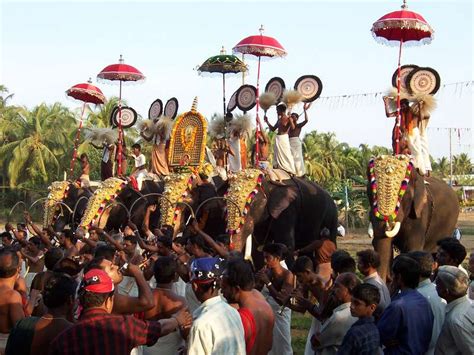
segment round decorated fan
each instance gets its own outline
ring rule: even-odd
[[[321,80],[317,76],[313,75],[304,75],[297,79],[294,86],[294,90],[298,91],[303,97],[303,102],[311,102],[317,99],[321,94],[323,87]]]
[[[285,83],[283,79],[279,77],[275,77],[271,79],[268,82],[265,87],[265,92],[272,92],[275,96],[278,102],[280,101],[283,95],[285,88]]]
[[[418,68],[414,70],[407,75],[406,81],[408,89],[411,94],[417,94],[424,95],[429,94],[433,95],[439,90],[441,82],[440,77],[437,71],[433,69],[428,67]]]
[[[239,109],[246,112],[252,109],[256,104],[256,98],[257,92],[255,87],[251,85],[242,85],[237,92],[236,101],[237,101],[237,105]]]
[[[411,65],[404,65],[400,67],[400,80],[401,80],[400,84],[400,88],[401,92],[408,92],[407,83],[406,79],[408,75],[409,74],[414,70],[418,68],[418,67],[419,66],[410,64]],[[392,86],[396,88],[397,88],[397,83],[398,69],[396,69],[392,76]]]
[[[134,125],[137,120],[138,115],[137,114],[137,113],[133,108],[129,107],[122,107],[121,110],[121,124],[123,128],[128,128]],[[114,109],[113,122],[116,127],[117,126],[119,125],[119,112],[118,107],[115,111]]]
[[[151,105],[149,109],[148,115],[149,119],[153,119],[152,120],[159,118],[162,115],[163,111],[163,104],[161,100],[160,99],[156,99]]]
[[[112,127],[116,127],[114,119],[117,109],[118,111],[118,106],[116,106],[112,109],[109,120],[111,128]]]
[[[232,95],[227,105],[227,112],[232,112],[237,106],[237,96],[238,90],[236,90]]]
[[[164,115],[173,119],[177,116],[179,104],[178,106],[178,100],[174,97],[170,99],[169,99],[166,104],[164,110]]]

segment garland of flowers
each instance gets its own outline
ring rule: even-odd
[[[100,217],[106,206],[109,202],[116,199],[118,195],[127,185],[127,181],[120,179],[112,177],[102,182],[98,189],[94,192],[94,196],[88,201],[87,207],[80,224],[82,227],[89,228],[97,221]]]
[[[413,167],[413,163],[410,161],[407,166],[404,178],[401,183],[400,189],[398,193],[398,197],[396,205],[394,211],[389,215],[384,215],[379,212],[378,202],[377,187],[377,180],[375,174],[375,160],[373,157],[369,162],[369,176],[371,189],[373,197],[373,201],[372,205],[374,214],[377,218],[385,221],[391,222],[395,221],[399,211],[402,199],[407,189]]]
[[[232,180],[238,182],[235,184],[231,184],[229,190],[225,193],[224,197],[230,199],[235,196],[237,206],[232,203],[227,203],[226,220],[227,218],[227,231],[231,236],[240,232],[241,229],[245,222],[245,218],[250,209],[250,206],[253,200],[258,193],[263,181],[264,174],[257,170],[253,169],[251,170],[239,172]],[[249,186],[242,186],[247,182],[253,182],[255,178],[257,175],[256,184],[251,191],[246,197],[244,206],[241,212],[236,207],[240,205],[242,193],[244,193],[249,190],[244,188]]]

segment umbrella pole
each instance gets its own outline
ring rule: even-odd
[[[225,84],[225,73],[223,73],[223,112],[225,117],[226,111],[226,101]]]
[[[258,60],[257,82],[256,91],[256,121],[255,152],[255,165],[258,166],[259,160],[259,138],[258,140],[260,130],[259,109],[259,84],[260,74],[261,58],[259,55]]]
[[[72,178],[76,157],[77,159],[77,150],[79,142],[80,134],[83,124],[83,116],[85,111],[86,103],[87,102],[84,102],[82,108],[79,125],[76,134],[74,143],[74,147],[72,159],[70,165],[69,179],[70,178]]]
[[[118,130],[118,145],[117,149],[118,161],[117,174],[119,177],[122,173],[122,143],[123,135],[121,117],[121,104],[122,86],[122,82],[123,81],[119,80],[119,109]]]
[[[396,122],[395,137],[396,141],[395,148],[395,155],[399,154],[400,150],[400,138],[401,132],[400,128],[401,122],[401,106],[400,101],[401,79],[401,55],[402,51],[403,39],[400,40],[398,63],[397,86],[397,111]]]

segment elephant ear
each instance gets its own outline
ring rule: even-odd
[[[287,187],[281,187],[279,186],[274,188],[270,194],[269,199],[267,205],[268,211],[272,218],[277,219],[284,210],[288,208],[291,203],[297,198],[298,193],[297,188],[293,186]]]
[[[413,184],[414,190],[413,204],[413,208],[417,218],[421,218],[421,214],[427,203],[427,194],[425,184],[423,177],[418,174],[419,173],[414,172]]]

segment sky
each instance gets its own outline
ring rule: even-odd
[[[284,79],[287,87],[292,87],[300,75],[315,74],[323,81],[322,97],[316,100],[309,111],[309,122],[303,131],[334,132],[339,140],[354,146],[361,144],[389,146],[393,119],[386,118],[380,93],[390,89],[392,75],[397,65],[398,48],[383,46],[374,40],[370,31],[373,22],[385,14],[400,9],[401,0],[336,1],[140,1],[22,1],[0,0],[0,82],[15,94],[11,103],[31,108],[42,102],[50,104],[59,101],[72,108],[79,105],[66,99],[65,92],[69,87],[91,78],[107,97],[118,95],[118,86],[96,82],[96,76],[105,66],[117,62],[121,53],[126,61],[140,70],[147,76],[144,83],[124,87],[123,97],[142,117],[147,117],[150,104],[159,97],[164,102],[173,96],[179,100],[180,112],[188,111],[196,95],[199,101],[198,110],[209,118],[216,112],[222,112],[222,80],[218,77],[199,76],[196,68],[210,56],[218,54],[222,45],[231,53],[233,46],[246,36],[258,34],[259,25],[264,25],[266,35],[275,37],[288,51],[286,58],[262,61],[260,83],[263,88],[270,78],[278,76]],[[443,87],[437,95],[438,107],[431,115],[429,135],[431,153],[434,157],[449,156],[449,127],[453,127],[451,145],[453,154],[468,153],[474,159],[473,85],[465,85],[473,79],[473,2],[469,0],[408,0],[409,9],[422,14],[435,30],[435,38],[430,45],[403,48],[401,63],[432,67],[440,73]],[[244,83],[256,85],[257,60],[245,57],[250,69]],[[242,76],[227,75],[227,99],[242,83]],[[338,96],[365,93],[372,95],[342,98]],[[445,85],[459,82],[464,84]]]

